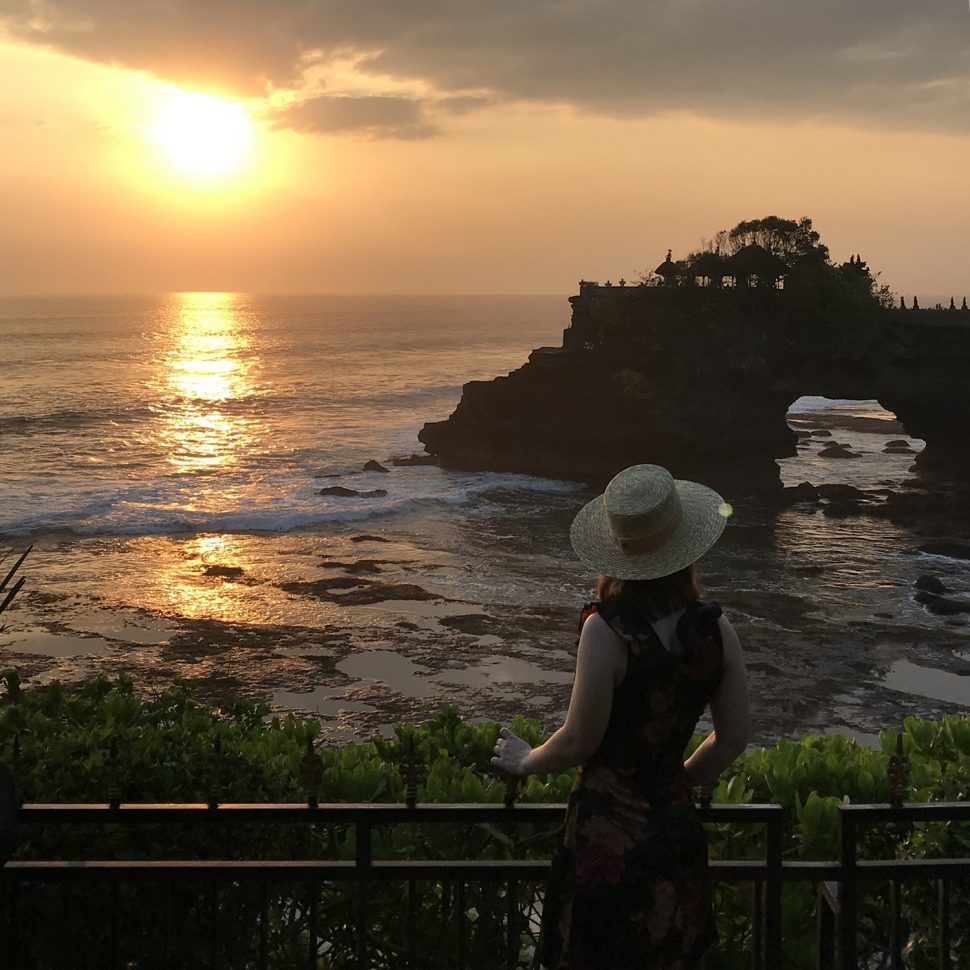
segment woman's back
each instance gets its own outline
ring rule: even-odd
[[[597,605],[597,613],[627,645],[627,669],[615,691],[609,722],[601,744],[584,768],[604,765],[631,771],[642,777],[642,784],[655,789],[660,783],[667,785],[683,774],[683,754],[698,721],[721,680],[723,652],[718,622],[719,606],[696,601],[685,610],[658,621],[612,602]],[[673,632],[669,639],[661,635]]]
[[[671,622],[652,623],[644,614],[608,603],[596,605],[598,614],[627,645],[627,669],[615,690],[608,726],[598,749],[581,767],[569,800],[562,847],[556,856],[544,906],[541,965],[560,970],[684,967],[710,943],[713,933],[708,889],[706,843],[693,803],[683,761],[684,750],[699,717],[719,684],[723,664],[717,605],[692,604],[673,624],[682,634],[664,643],[660,635]]]

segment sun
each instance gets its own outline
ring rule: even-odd
[[[175,89],[167,92],[149,128],[149,138],[163,150],[171,163],[183,173],[198,176],[210,176],[228,174],[241,167],[249,152],[253,136],[253,122],[245,107],[220,97]]]

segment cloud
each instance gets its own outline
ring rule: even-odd
[[[396,96],[361,96],[322,95],[305,98],[269,113],[274,126],[305,132],[355,132],[372,136],[411,139],[430,137],[435,134],[435,128],[424,121],[422,102],[415,99]]]
[[[468,96],[491,101],[567,104],[584,111],[632,118],[672,110],[724,117],[823,118],[902,128],[939,128],[965,133],[970,129],[970,16],[964,0],[620,0],[288,0],[5,0],[0,22],[9,37],[93,60],[148,71],[172,81],[253,96],[280,89],[300,90],[305,71],[351,53],[375,84],[412,85],[415,100],[434,92],[444,113],[451,97],[457,110],[474,110]],[[382,109],[377,105],[337,105],[312,99],[304,114],[293,109],[294,124],[322,115],[322,130],[359,130],[326,128],[327,118]]]

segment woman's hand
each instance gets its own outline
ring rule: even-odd
[[[494,749],[494,755],[491,759],[492,765],[509,774],[519,776],[528,774],[525,764],[525,760],[532,750],[531,746],[508,729],[503,727],[500,731]]]

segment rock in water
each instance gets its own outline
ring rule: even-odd
[[[961,614],[970,614],[970,602],[950,598],[934,594],[927,591],[919,591],[915,596],[915,600],[937,615],[950,616]]]
[[[828,458],[856,458],[860,456],[851,451],[845,446],[838,444],[830,444],[823,448],[819,452],[819,457]]]
[[[318,494],[325,496],[358,497],[383,497],[387,495],[386,489],[378,489],[361,491],[341,486],[329,486],[320,490]]]
[[[244,573],[243,568],[238,566],[231,566],[214,564],[204,565],[202,570],[205,575],[211,576],[215,576],[227,579],[239,579]]]
[[[938,577],[926,574],[918,577],[915,583],[916,588],[937,595],[943,595],[947,593],[948,589]]]
[[[798,503],[810,503],[814,504],[820,502],[820,489],[810,482],[804,481],[795,486],[784,489],[787,501],[793,504]]]
[[[823,497],[834,502],[858,502],[864,498],[864,493],[859,489],[846,484],[821,484],[816,491]]]
[[[434,455],[426,454],[412,454],[409,456],[404,456],[393,458],[391,464],[399,467],[439,465],[439,460]]]
[[[389,469],[385,467],[375,460],[369,460],[364,465],[362,471],[373,471],[383,473],[388,473]]]
[[[940,540],[925,543],[919,547],[919,551],[928,554],[942,556],[953,559],[970,560],[970,543],[953,540]]]

